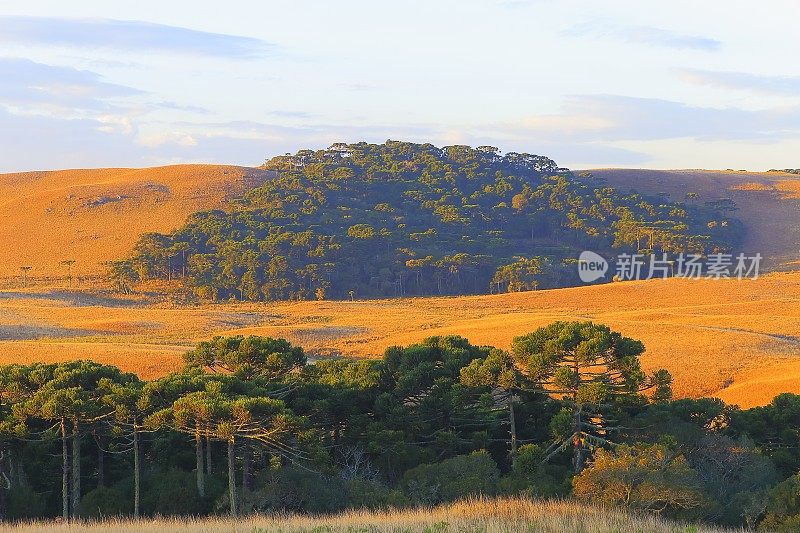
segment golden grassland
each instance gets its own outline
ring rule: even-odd
[[[430,509],[387,511],[352,511],[325,517],[295,516],[255,516],[234,520],[226,518],[192,519],[156,519],[137,522],[114,520],[92,523],[75,523],[56,526],[52,523],[28,523],[0,526],[0,531],[27,533],[39,531],[68,531],[78,533],[115,533],[131,531],[168,533],[189,532],[218,533],[240,531],[255,533],[278,532],[288,533],[311,532],[321,533],[368,532],[382,533],[419,532],[439,533],[454,532],[510,533],[524,532],[551,533],[643,533],[722,533],[723,529],[691,526],[665,521],[653,516],[630,515],[620,511],[557,501],[535,501],[519,499],[477,499]]]
[[[72,274],[94,274],[102,270],[102,262],[127,256],[140,234],[151,231],[168,232],[180,226],[190,214],[197,211],[224,207],[226,199],[240,195],[248,188],[263,182],[270,173],[250,168],[215,165],[177,165],[164,167],[137,169],[100,169],[0,174],[0,276],[16,276],[23,265],[32,267],[30,276],[39,278],[65,275],[64,269],[59,262],[68,259],[76,260]]]
[[[800,272],[771,273],[756,280],[694,280],[678,279],[626,282],[565,289],[482,296],[417,298],[362,301],[313,301],[274,303],[232,303],[196,306],[180,306],[149,301],[146,297],[115,297],[59,290],[0,291],[0,363],[92,359],[135,372],[148,379],[181,368],[181,356],[197,342],[215,335],[249,334],[288,338],[318,356],[379,357],[388,346],[411,344],[429,336],[459,334],[476,344],[509,348],[512,338],[557,320],[590,320],[605,324],[626,335],[644,341],[647,350],[642,360],[646,371],[664,367],[673,374],[676,397],[715,396],[744,407],[766,404],[779,392],[800,392]]]
[[[765,258],[766,265],[774,269],[795,265],[800,255],[800,175],[778,172],[759,172],[688,170],[601,169],[591,171],[593,175],[606,180],[610,186],[623,190],[635,190],[641,193],[651,194],[668,193],[670,201],[685,201],[686,192],[697,192],[700,198],[693,201],[699,204],[716,199],[728,198],[734,201],[738,209],[731,215],[742,220],[747,229],[743,249],[749,253],[761,253]]]

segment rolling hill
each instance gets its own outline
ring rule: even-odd
[[[103,270],[102,262],[126,256],[143,232],[169,232],[181,226],[192,212],[210,209],[225,209],[227,201],[264,182],[272,173],[255,168],[215,165],[175,165],[155,168],[69,170],[0,174],[0,278],[20,276],[20,266],[30,265],[32,277],[62,276],[66,273],[59,263],[65,259],[75,259],[74,273],[78,275],[97,274]],[[594,169],[592,173],[617,188],[651,194],[666,192],[672,201],[682,201],[686,191],[698,192],[700,202],[724,198],[734,199],[739,209],[735,214],[747,226],[744,247],[747,252],[760,252],[766,256],[766,264],[775,269],[794,268],[800,259],[800,176],[793,174],[694,170]]]
[[[644,194],[666,193],[671,201],[683,201],[687,192],[696,192],[700,196],[695,202],[703,202],[726,198],[733,200],[738,209],[733,215],[743,221],[747,229],[742,247],[746,253],[760,252],[764,257],[766,267],[777,270],[796,268],[800,265],[800,175],[781,172],[761,172],[694,170],[599,169],[589,171],[595,176],[606,180],[609,185],[624,191],[637,191]]]
[[[75,259],[73,273],[78,275],[95,274],[104,269],[100,263],[125,256],[142,233],[154,231],[170,231],[183,224],[188,215],[200,210],[224,208],[227,200],[263,182],[270,173],[258,169],[215,165],[178,165],[162,167],[137,169],[100,169],[0,174],[0,277],[18,276],[22,265],[31,266],[30,276],[37,277],[66,275],[60,260]]]

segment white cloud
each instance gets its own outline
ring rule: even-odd
[[[105,112],[115,107],[113,103],[122,98],[143,94],[137,89],[104,81],[102,77],[94,72],[67,67],[48,65],[22,58],[0,57],[0,103],[13,106],[38,110],[62,110]]]
[[[666,29],[648,26],[629,26],[605,23],[593,22],[574,26],[562,33],[569,36],[610,39],[618,40],[632,44],[680,49],[689,49],[705,51],[718,51],[723,44],[716,39],[699,35],[688,34]]]
[[[106,49],[137,52],[153,51],[238,59],[250,59],[274,53],[276,47],[272,44],[255,38],[200,31],[179,27],[140,21],[101,19],[78,19],[58,17],[0,16],[0,43],[42,46],[65,46],[79,48]]]
[[[140,134],[136,141],[139,145],[151,148],[158,147],[171,144],[186,147],[194,147],[198,145],[197,140],[191,135],[184,132],[171,131],[169,132],[158,132],[146,134]]]
[[[762,75],[740,72],[728,72],[691,69],[679,69],[678,73],[680,78],[689,83],[725,89],[742,90],[777,95],[783,95],[797,97],[800,93],[800,76],[786,76]]]
[[[758,110],[747,110],[733,107],[719,108],[697,106],[661,99],[641,98],[613,95],[583,95],[570,97],[560,114],[528,117],[509,123],[494,124],[494,129],[527,136],[533,140],[547,141],[555,139],[583,142],[641,141],[662,139],[693,138],[699,140],[723,140],[771,142],[787,138],[800,138],[800,107],[796,106]]]

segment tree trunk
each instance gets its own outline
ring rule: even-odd
[[[8,494],[10,489],[10,485],[8,490],[4,487],[0,487],[0,521],[5,522],[8,517]]]
[[[66,424],[64,419],[62,418],[60,422],[60,426],[62,441],[62,518],[65,522],[69,520],[69,464],[68,447],[66,431]]]
[[[245,441],[243,447],[242,452],[243,456],[242,463],[242,487],[244,492],[250,491],[251,479],[251,449],[249,441]]]
[[[228,441],[228,480],[229,490],[230,508],[231,516],[235,518],[237,516],[236,507],[237,506],[236,497],[235,468],[235,444],[234,439],[232,436]]]
[[[105,453],[102,444],[102,440],[99,435],[97,438],[97,446],[98,454],[97,458],[98,464],[98,487],[102,487],[105,486]]]
[[[210,476],[212,473],[212,467],[211,460],[212,458],[211,441],[209,437],[206,437],[206,443],[205,441],[206,449],[206,473]]]
[[[196,428],[195,436],[196,456],[196,467],[197,479],[196,481],[198,493],[201,498],[205,497],[204,471],[203,458],[203,445],[202,438],[200,434],[199,428]]]
[[[585,457],[583,441],[582,440],[582,434],[581,411],[579,407],[576,411],[575,424],[575,430],[574,455],[573,459],[574,471],[576,475],[580,474],[584,468]]]
[[[133,430],[133,442],[134,464],[134,519],[137,520],[140,518],[140,506],[141,484],[140,444],[138,426],[134,423]]]
[[[509,391],[509,396],[508,400],[509,408],[509,419],[511,443],[511,456],[512,468],[516,469],[517,463],[517,438],[514,403],[514,396],[513,391]]]
[[[72,482],[71,491],[72,517],[77,519],[79,512],[79,508],[81,493],[81,480],[80,463],[81,455],[80,456],[81,439],[79,423],[76,419],[73,423],[72,461]]]

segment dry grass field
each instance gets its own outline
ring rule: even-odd
[[[611,186],[623,190],[634,190],[649,194],[667,193],[671,201],[684,201],[686,192],[696,192],[700,197],[695,201],[700,203],[728,197],[735,202],[738,209],[733,215],[744,222],[748,230],[743,245],[744,250],[749,253],[761,252],[765,259],[765,265],[775,270],[796,267],[800,258],[800,175],[776,172],[759,173],[730,171],[684,170],[601,169],[591,171],[595,176],[605,179]]]
[[[267,172],[249,168],[213,165],[178,165],[164,167],[140,169],[102,169],[0,174],[0,277],[17,276],[22,265],[33,267],[29,274],[34,277],[61,276],[67,274],[59,262],[68,259],[76,260],[72,273],[79,275],[93,274],[102,270],[101,262],[125,257],[141,233],[152,231],[167,232],[179,227],[188,215],[196,211],[223,207],[227,198],[234,197],[265,179]]]
[[[594,320],[643,341],[648,349],[642,361],[646,369],[666,368],[674,374],[676,395],[683,397],[716,396],[743,406],[766,404],[779,392],[800,392],[800,273],[774,273],[756,280],[655,280],[533,292],[452,298],[421,298],[349,302],[315,301],[268,304],[223,304],[191,307],[149,302],[145,297],[118,298],[54,290],[0,292],[0,363],[59,360],[86,358],[116,365],[150,379],[180,367],[182,354],[196,342],[214,335],[250,334],[285,337],[305,347],[311,354],[377,357],[390,345],[413,343],[431,335],[461,334],[474,343],[508,348],[513,337],[556,320]]]
[[[514,499],[466,501],[432,509],[375,512],[353,511],[326,517],[294,516],[252,516],[235,521],[225,518],[193,519],[159,519],[136,522],[111,520],[97,523],[75,523],[56,526],[52,523],[24,523],[0,526],[0,531],[19,533],[30,533],[42,531],[68,531],[74,533],[120,533],[130,531],[169,533],[197,532],[202,533],[223,533],[239,531],[254,533],[280,532],[285,533],[355,533],[407,533],[426,532],[431,533],[464,532],[501,533],[520,532],[553,533],[723,533],[723,529],[689,526],[665,521],[653,516],[637,516],[599,507],[588,507],[568,502],[542,502]]]

